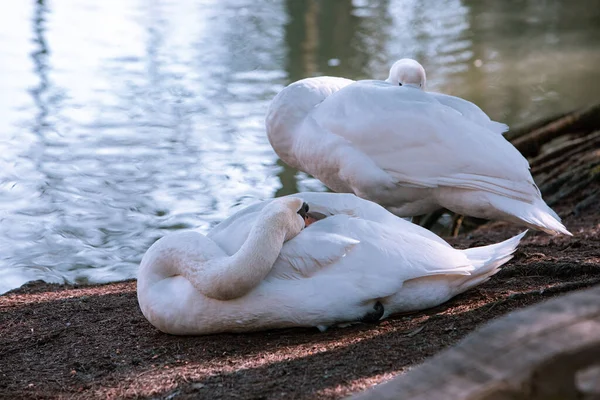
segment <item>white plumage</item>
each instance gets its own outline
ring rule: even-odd
[[[274,98],[267,113],[266,124],[269,141],[280,158],[288,164],[317,178],[334,191],[352,193],[375,202],[401,217],[421,215],[443,207],[460,214],[489,219],[507,220],[553,234],[570,234],[562,224],[557,214],[546,205],[530,173],[528,161],[500,134],[506,126],[493,121],[475,105],[459,98],[422,91],[425,84],[424,70],[421,80],[416,64],[393,66],[387,81],[355,81],[332,77],[307,78],[289,85]]]
[[[508,130],[508,125],[493,121],[476,105],[468,101],[458,97],[432,92],[428,92],[428,96],[423,96],[422,100],[431,102],[435,104],[439,103],[453,109],[469,120],[493,132],[502,134]],[[386,82],[396,86],[412,87],[425,90],[426,82],[426,74],[424,69],[417,61],[410,59],[402,59],[395,62],[392,66]]]
[[[138,278],[138,299],[142,312],[149,321],[162,331],[174,334],[203,334],[301,326],[328,326],[368,319],[377,320],[395,313],[413,311],[435,306],[486,280],[510,259],[524,233],[499,244],[457,251],[433,233],[393,215],[378,205],[349,194],[317,193],[300,193],[292,196],[261,202],[243,209],[217,226],[206,236],[193,231],[173,233],[157,241],[143,257]],[[297,233],[297,209],[305,201],[312,210],[328,216]]]

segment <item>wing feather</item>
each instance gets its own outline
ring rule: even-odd
[[[531,201],[537,196],[538,191],[529,172],[529,163],[503,136],[482,134],[483,127],[465,118],[455,110],[426,98],[427,93],[408,88],[388,87],[356,82],[331,95],[312,111],[313,116],[321,128],[348,141],[354,148],[367,156],[382,170],[386,172],[400,185],[427,188],[442,186],[454,186],[462,188],[489,191],[522,200]]]
[[[312,276],[319,271],[339,261],[349,253],[361,241],[357,239],[339,232],[344,232],[340,229],[330,231],[323,229],[319,229],[318,224],[314,224],[314,227],[309,227],[283,246],[282,250],[270,273],[267,278],[284,279],[294,279],[307,278]],[[331,227],[331,220],[327,226]],[[334,216],[329,218],[333,220]]]
[[[473,103],[458,97],[448,95],[440,93],[430,92],[426,92],[443,105],[450,107],[461,113],[466,118],[492,132],[502,134],[509,129],[508,125],[491,120],[487,114],[479,107]]]

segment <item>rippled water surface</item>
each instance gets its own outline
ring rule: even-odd
[[[231,213],[232,206],[302,190],[325,190],[320,183],[281,164],[270,147],[264,133],[263,118],[271,98],[288,83],[304,77],[327,74],[357,79],[386,77],[389,66],[396,58],[414,57],[428,70],[428,89],[464,97],[477,103],[495,119],[516,124],[586,105],[600,98],[600,8],[592,1],[515,1],[305,0],[170,0],[107,0],[100,2],[77,0],[3,2],[0,15],[0,294],[29,280],[99,282],[134,277],[142,255],[152,242],[171,230],[193,227],[205,231]]]

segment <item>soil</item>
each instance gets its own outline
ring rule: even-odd
[[[596,203],[582,215],[569,215],[563,220],[575,237],[555,237],[531,231],[523,241],[513,260],[490,281],[436,308],[406,316],[398,316],[374,325],[361,324],[320,333],[317,329],[293,329],[245,334],[227,334],[199,337],[178,337],[160,333],[145,320],[138,308],[135,281],[91,286],[54,285],[35,282],[0,297],[0,398],[88,398],[111,399],[121,398],[212,399],[301,399],[312,398],[337,399],[390,379],[456,342],[482,324],[491,319],[560,294],[600,283],[600,208]],[[502,223],[494,223],[449,241],[456,246],[462,248],[499,241],[519,232],[519,227]]]

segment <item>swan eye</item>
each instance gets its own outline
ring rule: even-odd
[[[402,84],[403,83],[399,82],[399,86],[402,86]]]

